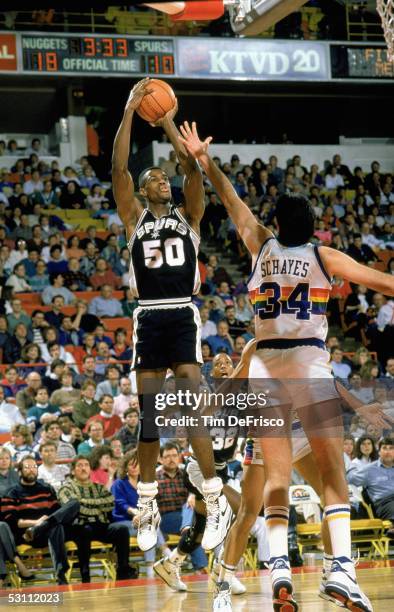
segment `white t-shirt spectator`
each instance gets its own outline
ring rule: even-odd
[[[326,189],[330,190],[334,190],[338,187],[343,187],[344,185],[343,177],[339,174],[337,174],[334,176],[328,174],[325,179],[325,183]]]
[[[65,479],[68,474],[70,470],[69,466],[65,465],[60,465],[56,464],[50,468],[42,463],[38,469],[38,478],[42,480],[53,487],[55,490],[57,492],[63,484]]]
[[[217,329],[216,325],[213,321],[209,320],[208,320],[202,325],[201,330],[201,338],[204,340],[208,337],[212,335],[216,335],[217,333]]]

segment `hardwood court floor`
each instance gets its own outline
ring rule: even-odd
[[[184,577],[189,589],[187,593],[174,593],[157,579],[141,579],[118,583],[94,583],[87,585],[76,584],[66,587],[48,587],[24,589],[24,593],[30,592],[63,591],[65,603],[59,607],[48,605],[16,606],[22,612],[63,612],[210,612],[212,604],[212,590],[205,577]],[[361,563],[357,570],[360,583],[372,602],[375,612],[394,612],[394,561],[381,562]],[[248,589],[245,595],[233,597],[233,612],[272,612],[270,597],[270,584],[267,570],[259,572],[245,572],[242,579]],[[319,598],[317,592],[320,576],[320,567],[307,567],[294,571],[294,581],[300,612],[319,612],[340,610],[336,606]],[[10,591],[3,592],[2,597]]]

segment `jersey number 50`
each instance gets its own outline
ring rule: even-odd
[[[185,258],[183,240],[179,237],[175,237],[173,238],[167,238],[162,245],[161,240],[157,240],[143,241],[143,245],[145,264],[148,268],[160,268],[165,262],[170,266],[180,266],[185,262]]]
[[[298,283],[287,297],[282,294],[281,286],[275,282],[264,282],[259,289],[259,295],[265,294],[266,298],[265,303],[257,306],[257,313],[261,319],[271,319],[276,318],[282,314],[291,314],[296,315],[296,319],[303,320],[310,320],[310,312],[312,305],[309,299],[309,283]]]

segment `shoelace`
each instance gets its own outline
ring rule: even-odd
[[[219,499],[217,495],[212,494],[207,496],[205,500],[206,504],[207,516],[207,526],[215,528],[217,523],[218,523],[220,510],[219,503]]]
[[[140,502],[138,506],[140,510],[139,525],[140,532],[148,530],[150,526],[153,522],[153,502],[150,500],[146,502]]]

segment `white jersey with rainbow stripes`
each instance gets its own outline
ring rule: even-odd
[[[331,281],[321,261],[317,247],[310,243],[294,247],[283,246],[273,236],[263,243],[248,282],[248,288],[255,313],[256,335],[257,340],[290,340],[314,338],[322,342],[326,341],[327,327],[326,310],[331,288]]]

